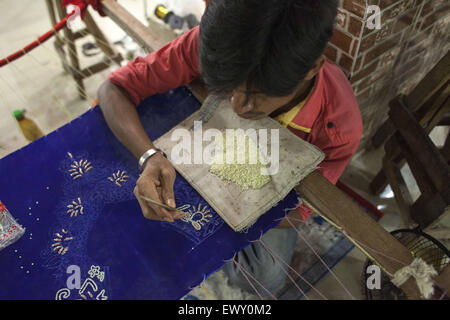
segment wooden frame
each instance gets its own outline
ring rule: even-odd
[[[447,109],[445,105],[449,103],[448,99],[450,90],[450,52],[448,52],[424,78],[419,83],[407,96],[403,95],[399,95],[389,103],[390,107],[394,104],[401,103],[408,107],[428,134],[435,127],[445,119]],[[400,149],[393,136],[396,131],[396,127],[389,118],[387,121],[382,124],[372,138],[372,147],[377,148],[385,144],[385,148],[391,159],[399,167],[403,166],[405,162],[400,153]],[[371,183],[370,186],[371,191],[376,195],[382,192],[388,185],[385,172],[381,169]]]
[[[332,222],[367,255],[378,263],[388,274],[392,275],[401,268],[410,264],[414,260],[408,249],[370,217],[344,193],[322,176],[319,172],[315,171],[304,179],[296,189],[306,200],[314,208]],[[142,46],[149,51],[159,48],[161,44],[157,36],[151,34],[150,30],[143,25],[114,0],[102,0],[103,11]],[[413,279],[410,279],[401,287],[408,296],[414,299],[420,299],[421,295]],[[201,81],[195,81],[189,85],[195,96],[202,102],[206,97],[207,92]],[[433,280],[450,293],[450,269],[446,271]]]
[[[64,37],[56,33],[55,49],[60,57],[63,67],[66,72],[70,73],[76,82],[79,95],[82,99],[86,99],[85,92],[85,88],[83,82],[84,79],[94,74],[104,70],[110,66],[110,62],[102,61],[83,69],[80,68],[77,50],[74,42],[87,34],[91,34],[94,38],[98,46],[107,57],[118,64],[120,64],[122,57],[112,46],[95,22],[90,13],[86,10],[84,18],[84,22],[86,28],[78,32],[72,32],[68,27],[64,28]],[[53,27],[57,22],[55,8],[58,15],[59,19],[63,19],[66,15],[65,11],[62,7],[62,0],[46,0],[46,3],[51,23]],[[70,63],[66,58],[66,53],[63,46],[67,45]]]

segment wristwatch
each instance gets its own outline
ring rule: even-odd
[[[139,169],[142,173],[145,164],[149,158],[150,158],[159,152],[160,153],[164,156],[166,157],[165,153],[161,150],[157,148],[151,148],[142,155],[139,160]]]

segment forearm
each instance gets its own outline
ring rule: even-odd
[[[144,129],[140,121],[136,108],[129,98],[124,90],[110,82],[109,80],[106,80],[100,87],[98,91],[98,98],[101,109],[105,119],[108,125],[118,140],[137,158],[141,157],[144,152],[153,147],[153,144]]]

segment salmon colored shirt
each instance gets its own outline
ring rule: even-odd
[[[351,86],[343,71],[333,63],[326,61],[317,76],[315,86],[306,100],[286,113],[277,117],[278,121],[299,137],[321,149],[327,155],[318,169],[324,177],[335,185],[357,149],[363,130],[362,121],[358,105]],[[121,87],[127,91],[135,106],[149,96],[167,91],[187,84],[201,75],[199,68],[198,50],[199,44],[199,27],[195,27],[159,50],[151,53],[144,57],[139,57],[109,75],[110,82]],[[305,204],[298,208],[304,220],[313,212]]]

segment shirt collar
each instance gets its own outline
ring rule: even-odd
[[[324,90],[323,79],[324,66],[323,65],[316,77],[316,82],[313,91],[308,100],[293,119],[290,125],[292,127],[309,133],[313,125],[320,113],[322,104]]]

